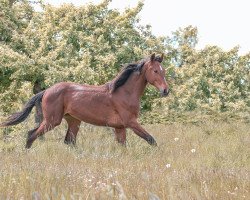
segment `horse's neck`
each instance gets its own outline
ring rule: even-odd
[[[144,72],[140,73],[142,74],[133,73],[129,78],[125,84],[121,87],[121,91],[122,89],[126,94],[127,95],[135,98],[139,100],[140,98],[144,92],[145,88],[147,84],[147,83]]]

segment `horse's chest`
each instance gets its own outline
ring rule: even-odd
[[[124,101],[120,103],[116,106],[118,112],[122,119],[127,120],[131,118],[138,117],[139,111],[140,110],[140,106],[139,102]]]
[[[131,112],[139,112],[140,104],[140,102],[138,101],[134,101],[128,100],[130,101],[126,101],[124,102],[125,104],[126,109]]]
[[[135,113],[135,114],[139,113],[139,109],[140,105],[138,104],[130,104],[132,105],[128,105],[128,111],[132,112],[130,113]]]

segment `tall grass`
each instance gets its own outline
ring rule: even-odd
[[[114,140],[112,130],[108,128],[100,128],[83,124],[77,138],[77,147],[70,147],[63,143],[66,130],[65,124],[46,134],[44,141],[40,140],[35,141],[30,151],[24,148],[26,131],[31,128],[29,124],[24,124],[17,132],[7,135],[2,133],[0,143],[0,199],[133,199],[250,199],[250,154],[249,150],[250,144],[250,125],[239,122],[230,124],[230,123],[209,122],[197,124],[148,125],[144,127],[155,137],[158,143],[158,147],[152,147],[129,130],[127,148],[118,145]]]

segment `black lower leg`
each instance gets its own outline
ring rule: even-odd
[[[28,130],[27,141],[31,136],[39,127],[39,126],[35,128],[29,131]]]
[[[76,141],[75,136],[74,138],[74,134],[73,134],[68,131],[65,138],[64,143],[67,144],[71,144],[75,145]]]
[[[42,125],[28,132],[28,135],[26,143],[26,148],[30,148],[35,139],[40,136],[44,131],[44,125]]]
[[[37,137],[36,135],[32,134],[27,140],[26,144],[26,148],[29,149],[31,146],[33,142]]]

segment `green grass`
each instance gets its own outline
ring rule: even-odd
[[[154,125],[143,126],[156,138],[159,147],[152,147],[128,130],[128,143],[126,148],[118,145],[114,140],[112,130],[108,128],[101,128],[83,124],[78,135],[76,148],[68,146],[63,143],[66,129],[64,124],[45,135],[45,141],[36,140],[30,150],[24,149],[26,133],[31,127],[27,123],[19,127],[12,133],[8,135],[2,133],[0,143],[0,199],[134,199],[243,199],[250,199],[250,125],[241,122],[233,123],[209,122],[194,125],[190,124]]]

